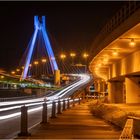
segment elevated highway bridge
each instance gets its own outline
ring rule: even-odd
[[[95,89],[99,92],[108,92],[108,101],[111,103],[140,103],[140,3],[138,2],[130,2],[129,4],[124,7],[108,22],[100,33],[95,39],[95,40],[92,45],[92,52],[93,58],[89,66],[90,71],[93,72]]]

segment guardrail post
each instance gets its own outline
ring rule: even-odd
[[[53,100],[52,105],[52,111],[51,118],[56,118],[56,104]]]
[[[58,104],[58,109],[57,107],[58,111],[57,114],[62,114],[61,109],[61,101],[59,99]]]
[[[81,102],[80,100],[81,100],[79,96],[79,106]]]
[[[75,107],[75,99],[73,99],[73,107]]]
[[[68,97],[67,104],[67,109],[70,109],[70,106],[69,99]]]
[[[40,123],[48,123],[48,116],[47,103],[45,102],[43,103],[42,116],[42,122]]]
[[[86,101],[88,102],[88,94],[86,97]]]
[[[67,110],[66,109],[65,98],[63,101],[63,111]]]
[[[20,134],[19,132],[18,136],[29,136],[32,134],[28,133],[28,111],[27,113],[28,108],[26,106],[22,106],[21,109],[21,119],[20,130]]]

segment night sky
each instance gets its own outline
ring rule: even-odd
[[[49,2],[0,2],[0,68],[5,68],[5,70],[11,70],[15,68],[19,65],[20,60],[31,38],[32,34],[34,30],[34,25],[33,21],[34,15],[45,15],[47,20],[46,24],[49,35],[52,45],[54,51],[56,55],[59,55],[62,51],[67,53],[71,51],[77,52],[79,56],[85,51],[91,53],[93,52],[89,52],[92,42],[96,35],[105,24],[116,12],[119,8],[123,6],[126,2],[120,1],[104,1],[78,2]]]

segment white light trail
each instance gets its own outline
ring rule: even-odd
[[[58,99],[63,96],[67,94],[68,92],[82,84],[86,83],[90,80],[90,76],[88,75],[79,75],[81,78],[81,80],[67,87],[54,95],[46,98],[49,100],[50,100],[52,101],[48,101],[47,104],[51,103],[54,100]],[[40,98],[36,99],[26,100],[18,101],[4,102],[0,103],[0,105],[6,106],[7,105],[25,104],[26,106],[31,107],[29,106],[39,105],[43,103],[44,102],[44,98]],[[21,113],[19,112],[15,112],[17,113],[13,113],[8,115],[0,116],[0,120],[7,119],[13,117],[19,116]],[[19,105],[17,106],[9,107],[0,109],[0,111],[8,111],[8,110],[20,108],[20,107],[24,105]],[[28,112],[31,112],[36,111],[42,109],[42,105],[41,107],[37,107],[33,109],[28,109]],[[39,102],[40,103],[35,103],[35,102]],[[29,103],[31,104],[26,104]]]

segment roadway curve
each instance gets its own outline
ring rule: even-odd
[[[11,101],[1,102],[0,105],[0,139],[5,138],[13,138],[19,132],[20,128],[20,116],[21,114],[20,109],[22,105],[28,106],[28,113],[29,111],[28,120],[28,125],[29,129],[35,125],[36,125],[41,122],[42,104],[44,101],[44,97],[41,98],[34,99],[30,99],[15,101]],[[90,76],[88,75],[82,74],[84,75],[77,75],[80,76],[80,80],[66,87],[62,90],[58,92],[57,91],[54,95],[46,96],[47,97],[47,101],[48,107],[49,117],[51,114],[51,105],[52,101],[60,99],[67,98],[72,94],[78,89],[82,87],[86,84],[90,82],[91,80]]]

